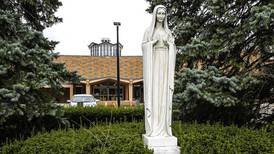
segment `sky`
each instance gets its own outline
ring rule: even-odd
[[[54,51],[58,52],[62,55],[90,55],[88,46],[91,42],[100,43],[102,38],[110,38],[111,43],[116,43],[116,28],[113,24],[114,21],[122,22],[119,28],[119,42],[123,45],[122,56],[142,55],[141,44],[145,29],[149,26],[152,15],[145,11],[149,5],[145,0],[76,0],[78,1],[70,0],[60,0],[63,4],[56,13],[56,16],[63,18],[63,22],[46,29],[43,34],[51,40],[57,41],[61,42],[56,47]]]

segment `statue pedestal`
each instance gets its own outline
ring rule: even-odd
[[[173,136],[169,137],[162,137],[160,136],[150,137],[144,134],[143,133],[143,138],[144,144],[148,146],[149,149],[154,150],[154,154],[180,154],[180,149],[177,145],[177,138]]]

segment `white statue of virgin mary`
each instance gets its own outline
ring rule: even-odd
[[[160,136],[164,137],[168,136],[172,136],[171,126],[172,104],[172,98],[174,86],[174,76],[175,66],[176,50],[174,42],[174,38],[170,30],[169,30],[167,22],[166,7],[162,5],[159,5],[154,8],[152,21],[150,26],[145,32],[142,44],[143,58],[143,67],[144,89],[145,116],[145,126],[146,134],[144,135],[151,137]]]

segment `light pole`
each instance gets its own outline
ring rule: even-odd
[[[120,107],[120,73],[119,58],[120,55],[119,50],[119,26],[122,24],[119,22],[114,22],[115,27],[116,25],[117,31],[117,43],[116,48],[117,64],[117,99],[118,107]]]

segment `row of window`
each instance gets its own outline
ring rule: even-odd
[[[103,44],[99,45],[94,45],[94,46],[90,48],[91,56],[116,56],[116,45],[108,44]],[[120,52],[119,53],[121,56],[121,49],[119,49]]]
[[[117,87],[115,86],[102,85],[98,86],[94,86],[91,91],[91,94],[96,98],[102,101],[118,100],[117,99]],[[141,101],[143,98],[143,89],[141,85],[135,85],[133,88],[133,99],[136,100]],[[79,85],[74,87],[74,94],[84,94],[86,93],[86,89],[85,86]],[[126,87],[122,86],[120,88],[120,98],[121,100],[125,100],[125,88]]]

